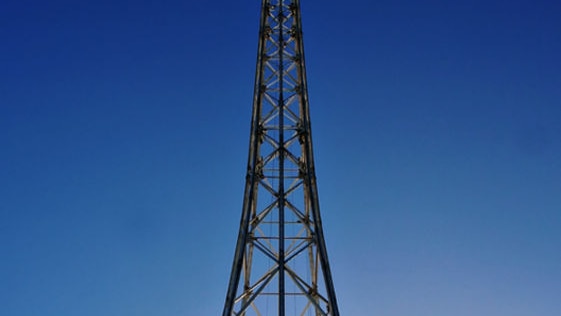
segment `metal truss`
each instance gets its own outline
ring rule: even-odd
[[[338,308],[328,260],[320,215],[313,156],[300,11],[299,0],[262,0],[257,67],[254,94],[248,164],[240,229],[226,299],[223,316],[243,316],[292,315],[339,316]]]

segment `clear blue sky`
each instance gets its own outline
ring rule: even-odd
[[[248,141],[259,12],[258,0],[230,1],[23,1],[5,1],[0,12],[0,316],[208,316],[221,313],[240,217]],[[329,254],[342,315],[362,316],[556,316],[561,311],[561,3],[552,0],[516,1],[320,1],[302,0],[303,18],[319,190]]]

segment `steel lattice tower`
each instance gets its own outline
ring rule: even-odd
[[[296,0],[262,0],[258,51],[248,163],[241,222],[224,310],[222,316],[315,315],[339,316],[338,308],[328,260],[320,215],[313,156],[300,11],[300,2]]]

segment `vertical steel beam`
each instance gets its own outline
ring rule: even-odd
[[[284,33],[283,27],[284,23],[283,1],[281,0],[278,7],[282,8],[276,12],[277,19],[280,26],[278,32],[278,38],[277,42],[280,48],[280,52],[278,56],[278,60],[279,93],[277,106],[279,111],[278,119],[279,131],[278,141],[279,145],[279,161],[278,170],[279,174],[278,187],[278,191],[279,203],[278,207],[279,217],[279,231],[278,252],[279,256],[278,297],[278,316],[285,316],[285,256],[285,195],[284,180],[285,156],[284,123],[284,53],[283,49],[285,44]]]

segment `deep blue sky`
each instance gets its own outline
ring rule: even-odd
[[[0,8],[0,314],[7,316],[208,316],[221,313],[238,229],[246,163],[260,1],[96,1],[7,1]],[[554,316],[561,310],[561,3],[552,0],[516,1],[302,1],[303,18],[318,179],[325,232],[342,315],[415,316]]]

